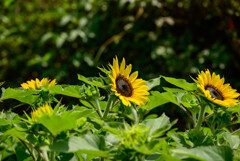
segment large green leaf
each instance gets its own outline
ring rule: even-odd
[[[231,133],[225,132],[222,134],[225,139],[229,144],[232,149],[238,149],[238,148],[240,144],[240,137],[237,135],[232,135]]]
[[[0,138],[0,142],[5,139],[7,138],[5,137],[12,136],[16,138],[19,138],[23,140],[25,139],[26,131],[25,133],[26,129],[20,128],[12,128],[10,129],[3,133],[3,134]]]
[[[15,99],[21,102],[26,103],[32,105],[36,102],[39,97],[38,95],[34,95],[34,94],[38,94],[40,92],[37,90],[26,89],[16,88],[17,89],[7,88],[6,91],[3,87],[2,90],[2,95],[0,100],[2,101],[8,99]]]
[[[187,156],[190,158],[196,159],[202,161],[232,161],[233,159],[233,152],[231,148],[227,146],[201,146],[203,147],[198,147],[190,149],[183,148],[181,149],[176,149],[172,151],[175,153],[180,154],[186,156]]]
[[[55,136],[61,132],[65,130],[67,130],[75,128],[77,126],[76,123],[77,120],[82,117],[86,117],[94,112],[92,111],[94,110],[89,109],[91,110],[85,110],[80,112],[66,111],[64,112],[60,115],[54,114],[49,116],[49,115],[42,116],[38,121],[40,123],[44,126]]]
[[[195,83],[189,83],[184,79],[177,79],[175,78],[162,76],[166,81],[176,86],[189,91],[192,91],[197,89],[197,87]]]
[[[106,157],[108,156],[108,152],[105,149],[105,142],[103,137],[95,135],[89,134],[82,136],[72,136],[67,139],[58,141],[47,147],[48,150],[67,153],[79,152],[87,154],[97,156]]]
[[[152,91],[150,96],[148,96],[149,100],[150,100],[147,105],[148,107],[149,105],[149,111],[161,105],[165,104],[169,102],[169,100],[165,99],[165,98],[162,93],[161,93],[157,91]]]
[[[83,94],[81,86],[73,85],[56,85],[54,86],[50,88],[49,87],[49,92],[52,94],[59,94],[63,95],[77,98],[81,98],[82,96],[82,92]]]
[[[160,77],[152,79],[151,79],[146,82],[146,85],[151,89],[159,85],[160,85]]]
[[[169,118],[164,114],[163,114],[158,118],[154,119],[150,119],[144,120],[141,124],[145,125],[146,127],[150,129],[149,134],[151,135],[155,135],[155,134],[159,135],[160,133],[160,135],[167,130],[169,130],[171,127],[173,123],[171,123]]]
[[[102,88],[106,88],[105,87],[104,83],[102,79],[98,77],[91,77],[87,78],[79,74],[78,75],[78,79],[90,85]]]
[[[179,101],[179,100],[176,95],[170,92],[163,92],[165,93],[161,93],[161,96],[166,100],[169,102],[173,103],[179,106],[180,106]]]

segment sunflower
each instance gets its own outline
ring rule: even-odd
[[[209,70],[204,71],[206,72],[201,71],[197,78],[197,85],[203,93],[205,97],[217,104],[219,105],[228,107],[229,106],[233,106],[237,104],[238,103],[238,99],[237,99],[240,95],[240,94],[236,92],[236,90],[231,88],[230,84],[224,84],[224,78],[220,78],[220,75],[217,75],[213,72],[212,76]]]
[[[144,105],[144,103],[150,100],[145,96],[150,94],[147,90],[149,90],[149,87],[145,85],[146,81],[142,79],[137,79],[138,73],[137,71],[133,73],[130,75],[131,69],[132,71],[132,66],[131,64],[126,66],[125,61],[124,57],[123,59],[120,66],[119,65],[117,57],[115,58],[117,59],[113,59],[113,65],[109,65],[112,70],[111,75],[109,75],[110,78],[112,82],[111,83],[111,89],[114,93],[115,95],[119,97],[119,98],[125,106],[129,106],[131,105],[130,101],[138,105]]]
[[[44,106],[40,107],[32,112],[31,115],[32,120],[35,121],[36,121],[40,118],[45,115],[49,115],[53,112],[52,108],[48,105],[47,104]]]
[[[22,88],[27,89],[41,89],[41,86],[45,86],[48,85],[48,87],[51,87],[55,85],[56,83],[56,79],[52,80],[53,81],[49,80],[47,79],[49,78],[43,78],[40,82],[38,78],[35,79],[37,80],[26,81],[28,82],[24,83],[21,84]]]

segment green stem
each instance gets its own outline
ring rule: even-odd
[[[114,96],[110,95],[109,99],[108,100],[106,108],[103,115],[103,119],[105,120],[106,119],[109,112],[112,107],[112,106],[114,102]]]
[[[55,161],[55,151],[51,151],[50,154],[50,161]]]
[[[101,119],[103,118],[103,116],[99,102],[99,101],[96,97],[94,101],[95,102],[97,110]]]
[[[198,132],[199,131],[201,126],[204,119],[205,111],[206,106],[204,105],[203,104],[200,108],[199,116],[197,124],[195,128]]]
[[[35,161],[36,161],[36,159],[31,151],[23,140],[19,138],[19,139],[23,144],[26,148],[33,159]]]
[[[186,108],[181,105],[180,104],[180,108],[185,112],[192,122],[193,124],[194,127],[195,125],[195,123],[193,118],[190,113],[186,110]]]
[[[139,122],[139,118],[136,110],[133,105],[131,107],[131,111],[133,116],[133,120],[136,121],[133,123],[138,124]]]

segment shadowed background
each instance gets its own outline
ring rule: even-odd
[[[21,83],[31,79],[47,77],[51,79],[57,78],[58,84],[79,84],[77,77],[77,73],[87,76],[96,76],[99,72],[96,66],[107,66],[108,63],[112,63],[112,59],[116,54],[120,60],[125,57],[128,64],[133,64],[133,71],[138,70],[141,78],[148,79],[163,75],[186,79],[192,82],[190,75],[195,78],[199,70],[208,69],[224,76],[227,82],[231,83],[232,87],[239,90],[240,86],[239,75],[240,65],[239,61],[240,55],[240,2],[232,0],[214,1],[204,0],[200,1],[182,0],[149,0],[143,1],[129,0],[20,0],[0,0],[0,81],[5,81],[4,87],[19,87]]]

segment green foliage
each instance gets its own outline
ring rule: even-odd
[[[199,147],[191,149],[177,149],[173,150],[174,153],[181,154],[181,155],[189,157],[197,160],[204,161],[214,161],[218,160],[221,161],[225,161],[227,160],[232,161],[233,159],[232,151],[229,147],[225,146],[209,146],[207,147]]]
[[[32,109],[30,113],[26,111],[24,115],[20,115],[9,111],[0,112],[0,159],[12,159],[16,158],[26,160],[51,160],[49,161],[70,159],[77,160],[92,160],[96,159],[117,160],[156,160],[160,161],[169,160],[177,161],[184,160],[199,160],[203,161],[216,160],[239,160],[240,137],[234,134],[239,130],[233,131],[235,127],[229,125],[239,124],[239,105],[227,108],[219,108],[213,103],[202,96],[194,83],[188,83],[183,79],[179,79],[168,77],[162,77],[170,84],[160,85],[160,77],[149,80],[146,84],[151,88],[148,102],[143,106],[136,106],[133,102],[131,107],[125,107],[118,98],[109,91],[109,85],[103,76],[87,78],[78,74],[81,85],[55,85],[49,88],[43,88],[39,90],[16,88],[2,88],[2,92],[1,101],[12,99],[17,99],[19,103],[31,105]],[[178,121],[170,118],[165,114],[155,113],[154,115],[154,110],[161,108],[166,108],[167,104],[171,104],[181,109],[190,120],[189,127],[187,130],[181,131],[175,128]],[[58,100],[58,95],[64,97],[77,98],[80,105],[67,106],[62,104],[61,100]],[[211,108],[216,110],[208,110],[208,116],[201,112],[203,108]],[[165,92],[158,91],[160,86]],[[201,114],[204,119],[200,122]],[[108,76],[108,71],[103,71]],[[224,109],[226,110],[215,111],[219,109]]]
[[[39,91],[33,90],[27,90],[27,91],[23,89],[15,89],[7,88],[6,91],[3,87],[2,90],[1,102],[2,101],[8,99],[15,99],[24,103],[26,103],[32,105],[36,102],[39,97],[37,94],[39,94]]]
[[[193,91],[197,89],[197,87],[195,83],[189,83],[185,81],[187,80],[181,79],[177,79],[169,77],[162,76],[166,81],[176,86],[186,90],[189,91]]]
[[[47,147],[43,147],[43,148],[47,148],[50,151],[62,152],[67,153],[72,153],[76,152],[88,154],[95,156],[107,157],[108,156],[108,152],[103,150],[105,150],[105,142],[103,137],[95,135],[87,134],[88,135],[80,136],[70,136],[68,139],[64,140],[60,140]]]

